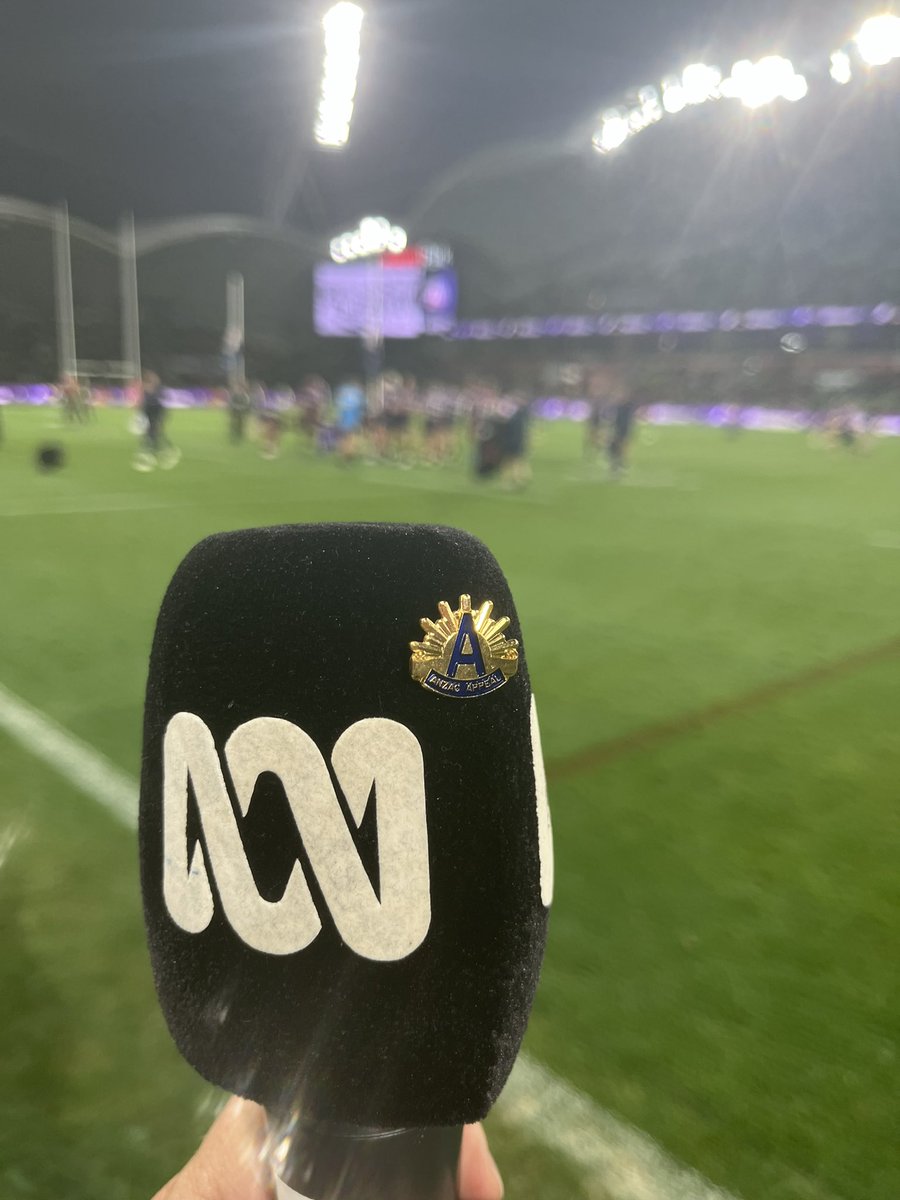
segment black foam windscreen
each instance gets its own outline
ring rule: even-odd
[[[544,953],[551,866],[543,764],[521,631],[509,585],[490,551],[470,535],[445,527],[319,524],[218,535],[197,545],[178,569],[162,605],[152,652],[146,704],[140,820],[141,873],[149,944],[159,998],[172,1035],[185,1058],[210,1082],[282,1113],[300,1108],[309,1119],[382,1129],[457,1125],[486,1116],[511,1071],[525,1031]]]

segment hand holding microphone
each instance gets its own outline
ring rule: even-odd
[[[181,1172],[156,1196],[154,1200],[275,1200],[275,1185],[267,1155],[267,1128],[264,1110],[251,1102],[233,1099],[215,1122],[198,1152]],[[504,1189],[500,1175],[489,1149],[482,1125],[472,1125],[464,1129],[457,1180],[458,1200],[503,1200]]]
[[[141,871],[151,961],[164,1017],[183,1056],[209,1082],[266,1108],[281,1200],[454,1200],[463,1128],[486,1117],[512,1070],[522,1041],[542,963],[552,886],[552,846],[538,725],[514,602],[499,565],[481,542],[455,529],[398,525],[321,525],[258,530],[212,537],[195,548],[177,571],[161,608],[151,660],[145,718],[140,825]],[[467,1133],[462,1155],[464,1169],[475,1133]]]

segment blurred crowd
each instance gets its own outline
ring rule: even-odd
[[[233,444],[254,443],[265,460],[277,459],[290,444],[343,464],[390,465],[401,469],[468,462],[477,479],[497,479],[510,488],[523,488],[530,480],[530,426],[536,399],[522,389],[504,388],[491,378],[474,378],[461,385],[438,380],[423,380],[396,372],[386,372],[374,378],[348,377],[333,388],[321,375],[308,375],[298,388],[239,380],[208,393],[211,405],[227,413],[227,435]],[[606,371],[593,380],[591,399],[583,402],[586,456],[607,461],[611,478],[621,478],[627,470],[630,447],[645,410],[659,401],[651,388]],[[168,401],[160,376],[148,370],[141,380],[124,388],[125,401],[135,410],[134,432],[142,439],[134,468],[145,471],[176,466],[181,456],[168,436]],[[810,434],[836,447],[855,450],[868,448],[876,419],[856,404],[844,403],[813,413]],[[115,391],[65,376],[55,390],[58,406],[65,422],[86,423],[95,419],[96,408],[107,405]],[[743,432],[749,408],[735,402],[717,406],[714,422],[734,437]]]
[[[274,459],[280,455],[286,438],[294,437],[318,454],[334,456],[343,465],[362,462],[408,468],[416,464],[440,466],[470,455],[478,478],[500,477],[511,486],[523,486],[528,480],[528,429],[532,400],[521,392],[503,391],[493,383],[480,381],[461,387],[439,382],[422,383],[411,377],[389,372],[366,384],[359,378],[348,377],[333,389],[321,376],[308,376],[297,390],[283,385],[270,390],[261,383],[236,384],[227,393],[230,439],[236,443],[255,436],[264,458]]]

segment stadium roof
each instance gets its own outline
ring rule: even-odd
[[[48,203],[66,195],[75,214],[108,225],[127,207],[144,221],[204,212],[236,212],[326,235],[369,211],[424,216],[445,182],[465,178],[499,147],[555,145],[626,89],[700,57],[730,62],[741,55],[828,53],[872,10],[860,0],[760,0],[750,8],[739,0],[652,0],[614,5],[597,0],[567,0],[557,7],[540,0],[366,0],[357,106],[350,145],[339,155],[316,150],[312,136],[322,56],[321,18],[328,4],[288,0],[156,0],[152,5],[103,0],[37,5],[31,0],[10,0],[4,10],[4,38],[0,53],[0,143],[4,166],[1,191]]]
[[[115,271],[102,251],[116,249],[113,220],[129,204],[137,213],[143,303],[155,304],[166,320],[217,328],[226,272],[242,269],[258,326],[307,327],[311,264],[326,253],[329,237],[368,208],[404,222],[413,236],[452,244],[462,276],[463,317],[819,304],[868,304],[900,300],[900,238],[895,217],[900,129],[900,65],[861,71],[856,53],[851,87],[828,78],[829,56],[872,10],[867,3],[790,4],[788,19],[765,0],[751,22],[728,3],[642,4],[621,12],[570,0],[560,14],[526,0],[488,4],[426,0],[368,5],[360,88],[350,145],[338,155],[321,153],[312,144],[324,4],[300,9],[270,0],[252,24],[235,0],[185,4],[176,14],[168,0],[135,12],[89,0],[87,23],[66,52],[55,26],[42,44],[34,33],[15,62],[0,48],[0,87],[16,86],[18,63],[33,51],[41,89],[0,118],[7,185],[20,180],[28,201],[0,198],[0,264],[7,282],[0,308],[17,319],[50,304],[46,238],[37,236],[51,209],[34,201],[67,195],[72,209],[78,308],[105,312],[115,294]],[[634,103],[635,86],[693,58],[713,61],[717,45],[726,65],[735,53],[790,52],[811,83],[803,104],[782,100],[753,112],[731,101],[693,106],[644,130],[605,156],[595,153],[590,141],[616,103]],[[26,36],[32,27],[24,10],[14,16]],[[36,227],[25,240],[16,233],[23,219]]]

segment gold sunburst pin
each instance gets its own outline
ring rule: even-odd
[[[425,633],[424,641],[411,643],[411,673],[413,679],[427,689],[440,695],[461,699],[481,698],[503,687],[518,671],[518,641],[505,637],[511,618],[493,619],[493,602],[487,600],[474,612],[470,595],[462,595],[456,612],[445,600],[439,603],[440,620],[422,619],[421,625]]]

